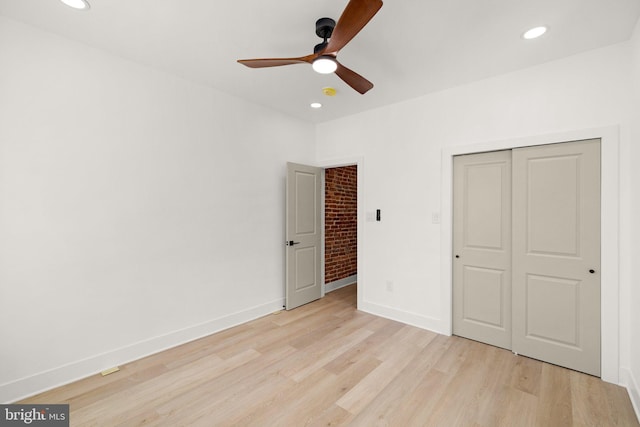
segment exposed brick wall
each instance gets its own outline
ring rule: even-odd
[[[326,169],[325,176],[325,283],[330,283],[357,274],[357,165],[344,167]]]

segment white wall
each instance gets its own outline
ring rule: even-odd
[[[283,257],[285,161],[310,162],[314,161],[314,126],[223,94],[0,17],[0,402],[7,402],[278,309],[284,299]]]
[[[434,94],[320,125],[317,129],[317,156],[319,160],[349,156],[362,156],[365,169],[364,176],[365,210],[382,209],[383,222],[365,222],[365,246],[362,250],[363,267],[358,276],[365,282],[362,309],[443,332],[450,309],[443,304],[447,299],[441,286],[441,260],[451,254],[441,251],[441,226],[431,223],[432,212],[441,212],[441,190],[442,152],[456,147],[473,145],[490,146],[491,142],[533,139],[549,134],[566,134],[587,129],[614,126],[619,132],[620,153],[627,154],[631,146],[632,81],[631,44],[624,43]],[[620,182],[621,196],[620,207],[628,209],[622,215],[628,218],[630,159],[613,159],[620,164],[619,176],[607,178]],[[621,330],[629,330],[630,305],[628,299],[613,300],[618,318],[613,320],[617,343],[618,321],[622,321]],[[621,337],[614,362],[618,366],[618,349],[621,363],[629,363],[629,334]],[[619,292],[622,297],[630,293],[630,268],[620,270]],[[620,220],[621,249],[629,246],[630,221]],[[628,250],[620,255],[620,265],[628,266],[631,255]],[[618,260],[603,254],[606,263],[618,265]],[[393,282],[393,291],[388,290],[388,281]]]
[[[635,167],[630,168],[631,172],[630,188],[631,202],[630,223],[631,227],[630,238],[631,251],[630,256],[629,274],[630,296],[629,300],[630,314],[629,330],[630,338],[630,360],[628,384],[636,411],[640,419],[640,272],[638,268],[638,260],[640,260],[640,170],[637,166],[637,162],[640,157],[640,20],[636,26],[634,36],[632,40],[633,59],[634,95],[635,96],[633,118],[633,134],[629,158]]]

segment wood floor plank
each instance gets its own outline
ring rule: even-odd
[[[289,381],[290,386],[285,389],[275,390],[266,398],[250,403],[243,411],[239,411],[234,417],[227,420],[218,420],[223,424],[243,426],[250,426],[273,425],[277,424],[276,420],[283,416],[281,408],[292,406],[292,402],[296,399],[305,394],[306,389],[312,384],[316,387],[321,387],[325,389],[329,383],[333,381],[333,375],[319,370],[301,382],[297,383],[292,380]]]
[[[539,361],[525,357],[516,357],[514,367],[511,375],[509,384],[514,388],[538,397],[540,390],[540,381],[542,365]]]
[[[435,410],[440,401],[443,392],[450,381],[452,377],[434,369],[432,369],[418,376],[419,380],[419,385],[412,392],[408,393],[404,401],[397,411],[398,414],[391,424],[392,425],[412,427],[411,426],[419,427],[426,426],[425,422]]]
[[[327,345],[323,345],[321,351],[313,351],[305,350],[311,360],[302,367],[302,369],[297,368],[288,374],[296,381],[299,382],[315,371],[318,370],[362,341],[373,333],[365,329],[358,329],[343,338],[337,337],[330,340]]]
[[[208,426],[399,426],[453,426],[476,427],[516,426],[615,426],[635,427],[639,426],[626,390],[587,375],[512,354],[508,351],[458,337],[448,337],[356,310],[356,286],[352,285],[332,292],[322,299],[294,310],[271,315],[121,366],[120,371],[105,377],[98,375],[32,397],[19,403],[70,403],[70,426]]]
[[[309,407],[304,414],[304,424],[316,424],[329,417],[326,422],[331,422],[336,413],[335,409],[331,414],[326,414],[326,408],[331,407],[337,398],[352,388],[365,376],[379,365],[380,361],[373,358],[367,358],[351,366],[339,375],[334,375],[323,370],[319,370],[309,377],[291,387],[284,393],[280,393],[273,399],[268,399],[257,408],[252,411],[245,417],[238,420],[237,425],[254,425],[258,426],[271,425],[289,425],[287,420],[292,417],[288,410],[286,415],[281,408],[301,405],[300,403],[294,404],[302,396],[308,394],[309,384],[313,384],[311,388],[318,394],[314,399],[320,401],[329,400],[316,408],[315,414]],[[343,411],[338,411],[339,419],[345,419]],[[317,395],[311,393],[312,397]]]
[[[308,423],[308,427],[323,427],[342,426],[351,425],[350,421],[354,416],[347,411],[334,404],[327,409],[321,414],[317,417],[312,420]]]
[[[570,371],[554,365],[544,364],[542,366],[540,391],[537,418],[539,425],[558,423],[558,425],[574,425],[572,405],[572,392],[570,380]],[[603,418],[606,415],[602,414]]]
[[[339,374],[352,365],[356,363],[363,358],[378,353],[380,347],[388,345],[388,338],[399,331],[404,325],[398,322],[387,322],[387,324],[380,328],[375,332],[363,341],[359,343],[348,351],[337,357],[325,366],[325,369],[332,373]],[[371,324],[367,324],[366,329],[371,330]]]
[[[625,420],[630,416],[627,412],[625,415],[625,407],[628,412],[629,406],[619,404],[629,396],[625,394],[617,394],[618,388],[613,387],[609,384],[603,384],[598,378],[587,375],[583,375],[573,371],[569,371],[572,394],[572,416],[575,423],[581,425],[589,425],[592,421],[600,416],[604,415],[609,422],[609,426],[613,427],[618,426],[624,426]]]
[[[213,354],[207,357],[183,366],[170,374],[166,373],[130,387],[122,392],[105,395],[101,401],[83,407],[74,412],[74,418],[79,420],[83,423],[90,423],[109,419],[113,424],[120,423],[129,418],[138,416],[150,407],[156,409],[169,402],[175,402],[182,395],[204,387],[210,379],[220,376],[259,357],[259,353],[252,350],[231,359],[223,360]],[[202,375],[203,369],[207,372],[206,376]]]
[[[390,346],[383,351],[381,359],[383,362],[373,371],[344,396],[335,403],[355,415],[358,414],[406,367],[417,354],[415,350],[422,346],[422,341],[416,342],[411,340],[421,333],[414,334],[404,333],[404,329],[414,329],[416,328],[407,327],[400,330],[395,336],[401,336],[392,346]],[[432,340],[436,334],[431,334]]]
[[[538,401],[536,397],[530,394],[514,388],[505,385],[501,385],[492,392],[492,397],[489,402],[489,410],[479,418],[478,424],[487,427],[510,427],[514,426],[525,427],[534,427],[538,425],[536,418],[537,407]]]
[[[280,378],[279,371],[283,361],[296,353],[295,349],[287,346],[262,357],[236,366],[223,374],[210,379],[205,372],[200,374],[208,380],[204,384],[181,393],[169,401],[165,402],[156,408],[158,412],[165,415],[180,411],[188,410],[188,408],[198,408],[202,407],[224,405],[224,402],[244,393],[248,390],[261,386]]]
[[[358,416],[353,421],[353,426],[359,426],[390,425],[401,416],[404,409],[403,404],[409,395],[420,386],[422,379],[416,372],[428,372],[444,353],[447,348],[445,336],[439,336],[432,340],[422,351],[417,353],[398,375],[387,385],[382,393],[378,393],[365,409],[360,411]]]
[[[475,342],[468,342],[468,347],[462,358],[463,362],[455,372],[451,374],[451,380],[444,389],[433,411],[427,418],[427,425],[470,425],[475,423],[481,408],[481,397],[485,384],[494,372],[489,372],[486,364],[489,347]]]

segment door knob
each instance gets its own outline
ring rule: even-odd
[[[301,243],[299,242],[295,242],[292,240],[286,242],[286,246],[293,246]]]
[[[594,274],[595,272],[595,270],[594,269],[590,269],[589,272],[589,273]]]

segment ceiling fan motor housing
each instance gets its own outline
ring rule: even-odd
[[[321,18],[316,21],[316,32],[317,36],[324,39],[322,43],[315,45],[314,49],[314,53],[317,53],[324,49],[327,46],[328,42],[327,40],[331,37],[333,30],[335,27],[336,23],[333,19],[324,17],[326,18]]]
[[[317,36],[326,40],[330,38],[335,27],[336,23],[333,19],[325,17],[326,18],[321,18],[316,21],[316,32]]]

